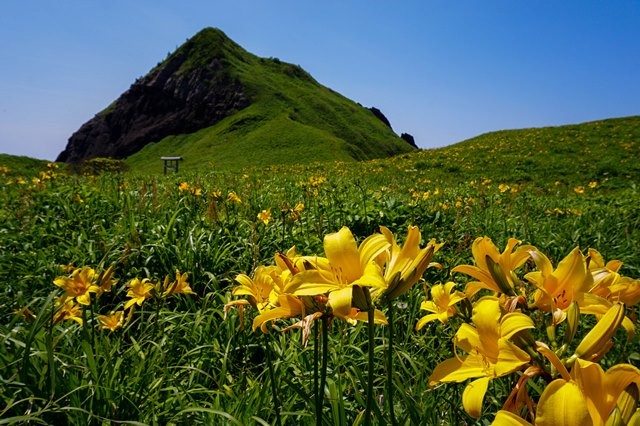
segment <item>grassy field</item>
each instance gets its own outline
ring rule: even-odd
[[[208,171],[181,171],[180,175],[114,174],[93,177],[69,175],[42,163],[42,173],[20,177],[15,160],[0,171],[0,307],[0,424],[367,424],[366,408],[372,398],[373,424],[490,424],[523,374],[521,369],[490,381],[481,412],[470,416],[461,403],[466,381],[430,384],[437,365],[454,356],[453,339],[462,323],[475,324],[470,308],[481,310],[477,294],[445,324],[434,320],[416,332],[416,321],[428,313],[419,307],[436,284],[452,281],[461,292],[472,278],[451,269],[474,262],[472,251],[476,238],[488,236],[501,252],[512,236],[546,254],[554,268],[578,246],[585,256],[589,248],[598,250],[605,260],[621,260],[620,276],[640,277],[640,219],[639,168],[634,162],[640,148],[638,117],[567,127],[492,133],[448,148],[365,162],[334,162]],[[229,301],[252,298],[232,293],[239,273],[251,276],[259,265],[274,265],[276,255],[292,248],[312,259],[295,265],[310,272],[314,256],[323,256],[323,238],[347,226],[360,243],[385,225],[402,245],[411,224],[420,228],[423,248],[432,238],[445,244],[432,256],[443,268],[427,268],[421,279],[399,298],[376,303],[393,325],[392,346],[389,342],[389,326],[352,324],[328,310],[310,329],[309,345],[304,346],[301,330],[278,331],[302,319],[278,319],[268,335],[251,328],[258,311],[250,305],[224,310]],[[584,308],[572,340],[568,320],[549,330],[549,313],[535,300],[533,279],[524,274],[541,268],[532,258],[514,272],[524,292],[518,310],[530,315],[536,328],[528,331],[566,361],[591,341],[588,332],[598,319]],[[619,321],[609,334],[615,344],[599,362],[605,370],[619,362],[640,366],[638,336],[627,339]],[[71,266],[96,270],[89,304],[83,305],[76,296],[59,303]],[[525,382],[530,397],[536,402],[557,371],[552,369]],[[106,317],[135,299],[135,293],[143,299],[111,324]],[[138,291],[146,277],[155,289]],[[627,306],[629,321],[634,322],[635,307]],[[515,279],[506,271],[502,283]],[[183,272],[193,294],[184,288]]]

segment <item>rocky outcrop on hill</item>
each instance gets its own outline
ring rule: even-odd
[[[384,123],[385,125],[391,129],[392,129],[390,122],[387,118],[382,112],[382,111],[375,107],[369,107],[368,109],[372,112],[374,116]]]
[[[77,163],[90,158],[101,157],[124,158],[138,151],[148,143],[158,141],[169,135],[190,133],[209,126],[249,105],[250,101],[242,84],[230,75],[228,61],[222,50],[210,53],[209,57],[198,57],[199,39],[206,36],[225,37],[220,43],[230,43],[221,32],[208,28],[195,36],[143,78],[139,79],[111,105],[86,123],[72,135],[65,150],[58,156],[57,161]],[[200,61],[194,66],[194,55]]]
[[[416,145],[414,137],[410,134],[406,133],[401,133],[400,137],[410,145],[415,148],[418,149],[418,146]]]

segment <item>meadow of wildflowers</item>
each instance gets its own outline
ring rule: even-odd
[[[491,424],[623,424],[639,422],[640,348],[636,330],[640,285],[640,208],[636,174],[565,173],[559,178],[552,174],[509,179],[502,166],[479,168],[461,147],[436,160],[461,168],[448,172],[435,168],[428,153],[362,163],[331,163],[164,176],[108,174],[95,177],[71,175],[52,165],[36,175],[24,176],[6,166],[0,169],[0,264],[2,316],[0,320],[0,423],[65,424]]]

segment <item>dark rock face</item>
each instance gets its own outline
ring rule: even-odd
[[[378,108],[374,107],[370,107],[369,110],[380,120],[388,127],[392,129],[390,122],[386,117]]]
[[[405,140],[407,143],[417,149],[418,148],[415,142],[414,138],[411,134],[405,133],[403,133],[400,135],[401,139]]]
[[[238,80],[233,78],[228,71],[229,66],[224,56],[211,55],[205,66],[190,67],[185,63],[190,58],[188,49],[178,51],[144,77],[138,80],[110,106],[90,120],[71,136],[65,149],[56,160],[75,164],[94,157],[109,157],[122,159],[138,151],[148,143],[158,141],[169,135],[190,133],[212,125],[250,104],[244,88]]]

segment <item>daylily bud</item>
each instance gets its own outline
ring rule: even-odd
[[[581,341],[575,351],[574,356],[582,359],[589,360],[595,355],[601,356],[604,355],[607,343],[621,324],[625,316],[625,304],[617,303],[610,308],[607,312]]]
[[[547,336],[552,343],[552,347],[556,345],[556,328],[555,324],[552,324],[546,327]]]
[[[435,251],[436,247],[431,244],[421,250],[413,261],[410,268],[406,269],[397,280],[395,283],[394,280],[396,279],[395,274],[392,278],[392,285],[390,285],[386,292],[386,300],[392,300],[407,292],[422,276],[428,267]]]
[[[356,285],[352,286],[352,307],[359,309],[361,311],[368,311],[371,306],[371,299],[370,295],[369,288]]]
[[[395,293],[397,288],[397,287],[401,285],[401,281],[402,275],[401,271],[396,271],[393,275],[389,280],[388,286],[384,297],[386,302],[387,301],[392,300],[392,299],[391,295]]]
[[[567,321],[564,335],[563,340],[565,344],[570,344],[574,337],[578,328],[580,319],[580,310],[578,304],[574,301],[570,306],[567,312]]]
[[[628,425],[636,425],[640,424],[640,408],[638,408],[634,414],[631,417],[628,423]]]
[[[473,306],[470,301],[466,296],[461,302],[460,309],[461,307],[461,312],[464,318],[470,319],[472,316]]]
[[[508,272],[510,272],[510,276],[513,283],[514,283],[514,288],[517,283],[519,286],[521,291],[523,291],[522,284],[519,278],[515,272],[515,271],[512,270]]]
[[[609,416],[606,423],[607,426],[621,426],[635,424],[631,422],[632,416],[636,415],[639,396],[638,384],[634,383],[630,383],[619,396],[614,409]]]
[[[490,274],[502,292],[510,296],[515,296],[514,290],[511,286],[501,266],[497,263],[488,255],[486,255],[485,258]]]

